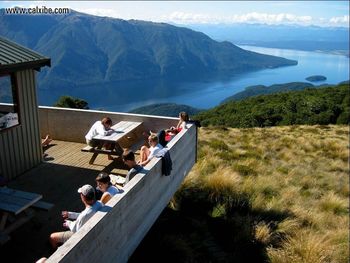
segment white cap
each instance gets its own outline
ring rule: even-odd
[[[81,193],[82,194],[89,199],[94,199],[95,197],[95,191],[93,187],[91,185],[87,184],[83,186],[78,189],[78,193]]]

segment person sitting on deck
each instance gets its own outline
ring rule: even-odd
[[[186,128],[186,125],[189,120],[189,115],[185,112],[180,112],[179,115],[179,121],[176,127],[172,126],[170,129],[165,130],[166,133],[174,134],[175,135],[181,131],[181,130]]]
[[[187,113],[185,112],[180,112],[179,115],[179,121],[176,127],[173,126],[168,129],[165,129],[158,131],[158,133],[151,131],[147,134],[148,133],[144,133],[144,136],[148,136],[152,134],[157,134],[159,142],[159,144],[165,147],[168,142],[177,134],[181,131],[181,130],[186,128],[186,125],[189,121],[189,117]]]
[[[55,232],[50,235],[50,243],[55,250],[59,245],[64,243],[76,232],[99,210],[100,210],[103,205],[99,202],[96,201],[95,194],[95,190],[92,186],[87,184],[83,186],[78,189],[78,193],[80,193],[81,200],[85,206],[85,209],[80,213],[70,212],[66,211],[62,211],[62,216],[65,220],[63,226],[69,229],[68,231],[59,232]],[[76,221],[70,221],[74,219]]]
[[[153,134],[151,134],[148,138],[148,142],[150,146],[149,148],[146,146],[142,146],[140,152],[141,159],[140,160],[138,164],[142,166],[144,166],[148,164],[151,160],[163,147],[162,145],[158,143],[158,139],[157,135]]]
[[[52,139],[51,140],[50,135],[46,135],[45,139],[43,139],[41,143],[42,147],[46,147],[47,146],[51,143]]]
[[[104,117],[101,121],[96,121],[92,126],[89,131],[85,136],[87,145],[92,146],[90,147],[95,147],[100,146],[93,139],[94,136],[99,135],[108,136],[106,135],[111,135],[114,131],[115,130],[111,129],[112,124],[112,120],[108,117]],[[111,148],[111,144],[106,144],[102,146],[106,148],[106,149],[110,149]],[[107,155],[109,160],[113,160],[113,158],[111,155]]]
[[[103,204],[105,204],[116,194],[120,192],[120,190],[116,187],[111,184],[110,176],[106,173],[104,172],[100,172],[102,173],[99,173],[95,180],[96,180],[98,191],[99,189],[102,193],[100,200]]]
[[[133,151],[124,151],[122,158],[123,162],[127,165],[130,170],[128,172],[125,178],[124,186],[138,173],[144,168],[141,165],[137,164],[135,160],[135,156]]]

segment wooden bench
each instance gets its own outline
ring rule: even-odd
[[[0,208],[1,212],[0,227],[0,243],[2,244],[8,241],[10,238],[9,234],[16,229],[32,218],[34,214],[30,207],[39,201],[42,197],[42,195],[13,189],[5,187],[0,187]],[[9,217],[16,219],[12,222],[8,222]]]
[[[95,136],[92,140],[99,141],[99,145],[102,145],[106,143],[113,144],[113,149],[109,150],[104,149],[103,150],[101,146],[97,147],[86,146],[80,150],[84,152],[89,152],[93,153],[93,154],[88,164],[93,164],[98,154],[104,154],[120,156],[123,152],[123,148],[122,146],[126,146],[125,148],[129,148],[128,146],[132,141],[133,140],[138,137],[136,133],[138,131],[142,128],[142,122],[122,121],[110,127],[115,131],[110,135],[105,136],[99,135]]]
[[[51,209],[54,205],[54,204],[43,201],[39,201],[35,203],[32,206],[32,207],[44,210],[48,210],[47,211]]]
[[[119,154],[116,151],[112,150],[101,149],[96,147],[87,146],[81,149],[82,152],[88,152],[100,154],[117,155]]]

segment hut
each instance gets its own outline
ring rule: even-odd
[[[51,65],[51,60],[31,50],[2,37],[0,37],[0,175],[7,180],[11,180],[15,178],[19,175],[39,164],[42,160],[42,152],[39,123],[38,103],[36,93],[36,71],[40,71],[42,67]]]

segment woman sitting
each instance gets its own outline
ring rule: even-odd
[[[165,147],[170,140],[183,129],[187,128],[186,125],[189,121],[189,117],[187,113],[185,112],[180,112],[179,115],[179,121],[176,127],[173,126],[168,129],[164,129],[160,130],[157,132],[151,131],[147,132],[143,132],[144,137],[145,135],[145,140],[146,140],[150,137],[148,136],[153,134],[158,136],[158,142],[161,146]]]
[[[103,172],[102,172],[100,173],[99,173],[95,180],[96,180],[97,185],[97,189],[101,191],[102,193],[100,200],[103,204],[105,204],[116,194],[120,192],[120,190],[116,187],[111,184],[110,177],[107,173]]]
[[[174,127],[174,126],[169,129],[165,130],[167,133],[171,133],[176,134],[180,132],[181,130],[186,128],[186,125],[189,120],[189,115],[185,112],[180,112],[179,115],[179,121],[176,127]]]
[[[151,134],[148,138],[148,142],[150,146],[151,147],[143,146],[141,147],[140,154],[140,158],[141,158],[138,164],[142,166],[143,166],[147,165],[150,161],[163,147],[162,145],[158,143],[158,138],[156,134]]]

